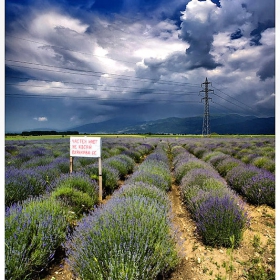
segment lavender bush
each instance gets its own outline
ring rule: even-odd
[[[177,145],[173,146],[172,146],[171,150],[173,158],[174,158],[179,155],[186,152],[186,149],[181,146]]]
[[[111,193],[117,188],[120,177],[119,171],[115,168],[109,165],[105,163],[102,164],[102,182],[104,194],[103,195],[109,194]],[[88,165],[81,169],[79,170],[82,172],[88,175],[93,179],[98,179],[99,173],[99,168],[97,163],[95,164]]]
[[[242,188],[242,193],[245,195],[249,202],[259,205],[262,204],[266,204],[272,207],[275,207],[275,176],[269,172],[267,171],[261,171],[252,177]]]
[[[225,159],[230,157],[230,156],[221,152],[219,153],[215,155],[214,155],[207,160],[207,162],[211,164],[212,166],[216,168],[219,163]]]
[[[224,188],[226,187],[226,183],[224,179],[220,177],[218,173],[214,170],[209,167],[208,169],[202,168],[196,168],[191,170],[183,177],[181,181],[181,185],[182,187],[186,186],[190,186],[197,185],[201,187],[205,185],[207,180],[212,179],[213,182],[216,182],[216,185],[220,186]]]
[[[204,162],[195,158],[190,158],[186,161],[188,162],[184,162],[181,164],[177,164],[175,168],[175,179],[177,183],[180,183],[182,179],[189,171],[193,169],[204,168],[211,168],[210,166],[206,166],[208,165]]]
[[[84,213],[89,211],[89,210],[93,209],[94,205],[98,203],[98,184],[87,175],[82,173],[75,172],[71,174],[64,174],[53,183],[50,188],[53,190],[51,194],[52,197],[60,201],[65,205],[79,217]]]
[[[26,199],[30,196],[37,196],[44,193],[46,189],[47,183],[42,177],[36,170],[30,169],[20,169],[13,167],[7,167],[5,171],[5,205],[8,206],[15,202],[22,201]]]
[[[230,186],[235,190],[240,193],[247,198],[249,202],[260,205],[261,204],[266,204],[270,206],[275,207],[275,175],[264,169],[260,169],[254,166],[250,165],[242,165],[234,168],[227,174],[226,179]]]
[[[78,157],[74,164],[76,165],[77,160],[78,161],[80,166],[82,167],[92,164],[96,163],[98,159],[96,158],[80,157]]]
[[[48,186],[57,178],[61,175],[60,169],[56,168],[56,166],[53,162],[48,165],[44,166],[38,166],[33,168],[33,169],[37,174],[41,176],[42,179],[46,181],[47,185],[47,187],[46,187],[48,190]]]
[[[165,152],[159,149],[157,151],[153,153],[148,155],[145,160],[144,162],[151,161],[161,162],[166,164],[168,169],[169,169],[168,163],[169,161],[167,156]]]
[[[222,194],[228,191],[226,184],[222,179],[216,172],[207,169],[197,168],[199,169],[194,169],[184,176],[181,182],[180,187],[183,199],[187,207],[193,216],[196,213],[197,209],[200,205],[202,203],[211,195]]]
[[[194,159],[195,157],[191,154],[185,150],[181,150],[180,153],[178,149],[175,150],[175,153],[178,153],[174,155],[173,149],[171,150],[171,154],[173,157],[173,165],[176,170],[180,165],[181,165],[188,162],[190,160]]]
[[[143,171],[145,170],[139,170],[135,172],[134,172],[130,178],[126,181],[130,184],[130,183],[141,182],[153,185],[164,191],[168,191],[170,189],[170,185],[169,182],[164,179],[161,174],[159,174]]]
[[[202,159],[203,160],[207,162],[209,162],[212,158],[216,158],[216,156],[222,156],[226,155],[219,151],[209,151],[205,153],[204,152]]]
[[[184,160],[181,156],[175,165],[175,173],[179,179],[181,192],[184,201],[196,222],[198,232],[201,236],[204,243],[213,246],[231,246],[230,238],[233,234],[235,237],[235,246],[238,246],[247,222],[247,215],[242,206],[242,204],[234,192],[227,188],[226,181],[210,166],[205,163],[203,164],[199,164],[201,161],[197,159],[193,159],[188,157]],[[213,154],[213,157],[207,157],[210,159],[218,155]],[[196,164],[188,166],[189,164],[193,164],[193,162]],[[185,165],[186,167],[187,172],[185,172]],[[178,158],[179,154],[175,157]]]
[[[56,251],[66,239],[67,223],[65,213],[63,209],[59,203],[51,199],[37,198],[39,199],[27,199],[23,204],[18,203],[13,205],[6,209],[5,218],[5,279],[10,280],[32,279],[34,275],[44,269],[53,258]]]
[[[69,158],[63,157],[57,157],[52,163],[52,164],[57,167],[56,168],[60,170],[60,172],[65,174],[70,172],[70,167]]]
[[[241,157],[240,156],[241,161],[245,163],[246,164],[248,164],[254,160],[254,158],[258,157],[258,155],[256,154],[252,154],[253,153],[249,154],[246,154]]]
[[[54,157],[50,156],[39,156],[35,157],[22,164],[21,167],[23,169],[31,168],[39,166],[45,166],[50,164],[54,159]]]
[[[239,193],[241,193],[243,186],[244,186],[250,181],[252,177],[260,172],[260,171],[261,170],[254,166],[250,165],[238,165],[230,170],[225,177],[230,187]]]
[[[221,176],[225,177],[230,170],[235,167],[239,165],[243,165],[243,163],[241,161],[231,157],[227,157],[229,158],[225,158],[222,160],[215,166],[217,170]]]
[[[155,279],[158,274],[165,272],[175,267],[178,263],[177,253],[175,249],[175,241],[173,237],[170,233],[170,227],[168,217],[169,209],[164,205],[158,204],[152,199],[144,197],[132,196],[134,197],[113,198],[105,205],[101,208],[97,209],[79,223],[72,237],[66,242],[67,261],[75,274],[82,279],[140,279]]]
[[[9,144],[5,146],[5,152],[9,153],[9,154],[14,156],[18,154],[19,150],[17,145],[16,145]]]
[[[200,159],[202,158],[204,154],[208,152],[207,148],[202,147],[198,147],[193,150],[193,154],[198,158]]]
[[[228,247],[232,246],[230,239],[231,236],[234,236],[234,240],[235,242],[234,246],[238,246],[242,238],[243,232],[248,220],[246,212],[240,203],[236,203],[235,199],[231,196],[227,194],[223,196],[209,196],[204,202],[200,204],[195,214],[195,218],[197,222],[197,229],[198,233],[202,236],[203,243],[207,245],[216,246],[221,246]]]
[[[275,161],[267,157],[263,156],[261,157],[257,157],[252,160],[251,163],[259,168],[263,168],[267,170],[272,173],[276,172],[275,171]]]
[[[118,170],[119,174],[121,179],[124,179],[126,175],[131,173],[132,172],[135,165],[135,163],[133,160],[133,159],[126,155],[122,154],[123,155],[119,155],[111,157],[105,160],[104,163]]]
[[[154,148],[155,147],[151,144],[144,143],[139,145],[138,144],[135,148],[135,151],[140,153],[141,157],[142,156],[149,154]]]
[[[135,163],[140,163],[142,159],[141,153],[137,151],[130,150],[126,150],[122,152],[122,154],[130,157],[134,160]]]
[[[152,174],[159,175],[166,183],[164,188],[167,192],[171,187],[172,178],[170,173],[169,166],[163,161],[158,160],[153,160],[150,158],[146,158],[146,160],[140,165],[138,170],[143,172],[147,174]]]
[[[165,205],[166,207],[170,207],[170,202],[165,193],[162,189],[161,191],[158,187],[139,181],[141,182],[133,182],[129,184],[126,184],[121,187],[121,189],[114,193],[115,198],[116,197],[135,197],[133,196],[144,197],[149,198],[161,205]]]

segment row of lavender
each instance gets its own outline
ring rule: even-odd
[[[67,234],[73,230],[73,224],[82,214],[87,212],[92,209],[97,202],[98,192],[96,182],[90,177],[95,176],[94,163],[87,162],[88,164],[84,163],[79,172],[75,172],[70,175],[60,171],[48,185],[46,193],[45,188],[42,196],[35,195],[31,192],[32,196],[26,199],[22,198],[20,202],[11,203],[6,209],[5,218],[5,242],[6,246],[5,255],[5,269],[6,279],[27,279],[45,269],[53,258],[57,250],[66,239]],[[135,164],[130,156],[123,154],[109,157],[104,160],[108,166],[108,173],[112,174],[111,178],[115,183],[123,176],[133,171]],[[136,155],[139,160],[153,149],[154,145],[141,144],[131,142],[135,146],[135,150],[122,147],[122,151],[126,151],[131,155]],[[20,192],[20,186],[25,187],[24,177],[21,177],[23,184],[14,189]],[[55,147],[50,145],[53,149],[55,152]],[[117,149],[113,148],[116,154]],[[22,155],[19,150],[18,155]],[[9,172],[10,167],[6,168]],[[69,171],[69,162],[68,164],[68,173]],[[36,184],[36,177],[34,181]]]
[[[163,274],[176,266],[178,262],[175,237],[170,218],[171,206],[166,194],[171,187],[171,176],[168,159],[165,150],[166,144],[160,142],[154,153],[150,154],[137,169],[125,182],[121,189],[114,193],[112,197],[106,204],[92,212],[80,221],[73,234],[66,243],[67,260],[75,275],[82,279],[155,279],[159,274]]]
[[[63,174],[69,174],[69,140],[63,140],[33,141],[10,141],[6,144],[5,195],[5,204],[8,206],[15,202],[22,201],[31,196],[37,196],[51,190],[57,179]],[[126,174],[132,171],[134,162],[140,162],[143,156],[148,153],[154,148],[153,144],[146,144],[133,141],[124,141],[118,140],[106,139],[103,141],[102,154],[102,159],[104,159],[103,177],[104,195],[112,191],[118,184],[118,180],[123,178]],[[74,166],[74,170],[87,174],[93,179],[98,178],[98,170],[97,159],[89,158],[75,158]],[[120,163],[121,161],[125,167],[121,168]]]
[[[228,188],[225,181],[212,166],[197,158],[188,152],[182,146],[174,145],[172,149],[175,179],[180,188],[183,200],[196,223],[198,233],[206,245],[215,246],[223,246],[228,247],[233,246],[238,246],[242,238],[242,235],[248,222],[248,217],[242,202],[234,192]]]
[[[203,153],[211,151],[218,151],[231,156],[242,161],[243,163],[252,165],[261,168],[265,169],[271,172],[271,173],[275,173],[275,137],[265,137],[253,138],[224,138],[200,139],[198,140],[192,139],[187,142],[185,141],[186,148],[192,153],[200,157]]]
[[[218,171],[221,176],[225,178],[229,186],[248,200],[250,203],[258,205],[265,204],[275,208],[275,176],[274,172],[271,172],[264,168],[258,168],[255,164],[244,163],[242,160],[238,159],[238,153],[235,153],[235,157],[221,151],[218,147],[209,149],[205,146],[204,148],[200,147],[195,148],[187,143],[186,148],[196,156],[209,163]],[[267,148],[271,149],[270,144]]]
[[[226,179],[229,186],[240,194],[242,194],[250,203],[258,205],[265,204],[275,208],[275,138],[269,137],[263,137],[253,138],[249,138],[232,138],[180,139],[175,142],[181,145],[184,147],[191,153],[197,157],[209,163]]]

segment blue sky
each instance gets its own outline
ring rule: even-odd
[[[5,132],[18,132],[40,128],[62,130],[89,123],[100,122],[115,119],[144,121],[170,117],[202,116],[204,108],[202,101],[201,84],[208,78],[214,91],[211,95],[210,114],[233,113],[266,117],[275,115],[275,0],[269,0],[212,0],[201,1],[195,0],[103,0],[73,1],[10,0],[5,2],[5,26],[4,30],[5,44]]]

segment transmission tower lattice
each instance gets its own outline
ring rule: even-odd
[[[211,98],[209,98],[208,94],[210,93],[208,92],[213,92],[213,90],[208,88],[208,85],[211,85],[211,82],[208,82],[207,76],[205,82],[201,84],[201,87],[204,86],[204,90],[199,91],[202,92],[206,93],[205,94],[201,101],[204,100],[204,105],[205,103],[204,110],[203,124],[202,131],[202,135],[205,136],[209,136],[210,134],[210,122],[209,105],[209,100],[213,99]]]

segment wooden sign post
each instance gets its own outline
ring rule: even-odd
[[[101,203],[102,199],[102,172],[101,151],[102,142],[100,137],[70,137],[70,173],[74,172],[73,171],[73,157],[88,157],[99,158],[99,173],[98,171],[99,179],[99,200]]]

